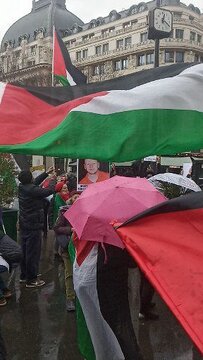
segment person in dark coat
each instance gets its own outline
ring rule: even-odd
[[[21,171],[18,177],[20,182],[18,191],[19,205],[19,227],[22,251],[23,253],[23,258],[21,262],[21,270],[20,283],[25,282],[27,288],[40,287],[46,283],[42,280],[37,279],[40,258],[41,250],[42,231],[44,223],[44,218],[43,199],[54,193],[55,184],[55,180],[51,183],[49,187],[44,189],[39,186],[48,175],[54,171],[53,167],[50,167],[48,171],[41,174],[33,180],[32,173],[29,171]]]

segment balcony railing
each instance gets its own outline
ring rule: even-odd
[[[138,30],[144,27],[144,28],[146,27],[147,29],[147,24],[143,22],[144,23],[138,23],[134,24],[127,28],[124,28],[112,31],[112,32],[107,33],[92,37],[93,38],[83,40],[77,41],[73,44],[69,44],[71,45],[68,47],[70,49],[82,46],[83,46],[85,42],[85,45],[95,43],[98,41],[101,41],[107,39],[113,38],[119,35],[120,35],[132,32],[132,30]],[[65,39],[64,40],[65,42]]]
[[[178,24],[177,23],[182,25],[189,26],[187,25],[194,27],[192,28],[197,28],[198,30],[203,31],[203,22],[201,23],[197,20],[195,19],[193,20],[181,18],[174,18],[174,24]]]
[[[125,46],[118,48],[113,49],[101,54],[97,54],[89,56],[86,58],[82,58],[74,63],[77,65],[92,63],[90,62],[99,62],[120,56],[134,54],[139,53],[142,51],[150,50],[154,49],[154,41],[152,40],[146,40],[146,41],[133,44],[130,45],[125,47]],[[161,48],[176,48],[189,49],[189,50],[193,49],[203,53],[203,44],[198,43],[198,42],[185,39],[168,38],[166,39],[162,39],[160,44]]]

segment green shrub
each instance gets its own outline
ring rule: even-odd
[[[0,207],[8,207],[13,200],[16,195],[17,191],[17,187],[15,179],[15,177],[17,173],[15,162],[10,154],[0,154]]]

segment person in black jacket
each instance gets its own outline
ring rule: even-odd
[[[39,186],[46,177],[54,171],[53,167],[50,167],[48,171],[41,174],[34,180],[30,171],[21,171],[18,177],[20,182],[18,191],[19,205],[19,227],[22,251],[23,253],[23,258],[21,262],[21,270],[20,283],[25,282],[27,288],[40,287],[46,283],[42,280],[37,279],[41,249],[42,230],[44,223],[44,218],[43,199],[54,193],[55,183],[54,179],[48,188],[44,189]]]

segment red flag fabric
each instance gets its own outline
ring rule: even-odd
[[[66,66],[64,58],[62,53],[61,48],[59,44],[57,34],[55,30],[53,35],[54,37],[54,52],[53,57],[54,55],[53,64],[53,71],[54,75],[63,76],[65,79],[66,77]]]
[[[55,29],[53,35],[54,39],[53,48],[53,73],[55,76],[63,86],[72,86],[78,84],[85,84],[87,81],[87,77],[77,68],[73,65],[68,51],[62,39],[59,34]]]
[[[179,321],[198,348],[203,353],[203,262],[203,210],[202,206],[203,202],[203,194],[200,192],[194,194],[171,200],[144,213],[140,216],[136,217],[123,226],[117,229],[117,231],[128,250]]]

